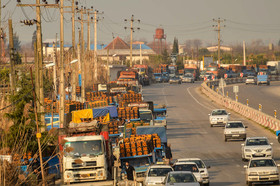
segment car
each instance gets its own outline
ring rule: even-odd
[[[273,157],[273,151],[272,146],[273,144],[268,142],[268,139],[265,137],[248,137],[245,142],[244,144],[241,144],[242,148],[242,160],[249,160],[256,157]]]
[[[232,121],[228,122],[225,126],[224,133],[224,140],[227,142],[228,139],[242,139],[244,142],[246,139],[246,128],[248,127],[244,126],[244,124],[240,121]]]
[[[193,74],[189,73],[188,73],[184,74],[184,76],[182,78],[182,83],[188,83],[186,82],[193,83],[194,83],[194,79]]]
[[[176,162],[178,163],[174,163],[173,166],[174,171],[189,171],[193,173],[196,178],[196,180],[200,183],[202,183],[202,177],[198,167],[196,163],[194,162]]]
[[[197,164],[199,170],[202,177],[202,181],[203,185],[208,186],[210,183],[208,170],[206,169],[210,168],[210,166],[206,166],[204,162],[201,159],[197,158],[180,158],[175,161],[175,163],[180,162],[193,162]]]
[[[265,183],[272,182],[277,185],[279,184],[279,173],[278,168],[280,165],[276,165],[275,161],[271,158],[254,158],[250,160],[248,166],[246,165],[243,167],[247,170],[245,171],[246,177],[246,182],[248,186],[250,186],[254,183],[259,182],[257,183],[262,183],[267,182]]]
[[[257,84],[257,80],[255,76],[248,76],[246,79],[245,83],[246,85],[249,84]]]
[[[182,80],[177,76],[173,76],[175,77],[171,77],[169,81],[170,84],[174,83],[179,84],[183,83],[182,82]]]
[[[209,115],[210,126],[213,127],[215,125],[224,125],[228,122],[230,114],[231,113],[226,113],[228,112],[224,109],[216,109],[212,111],[211,114],[207,114]]]
[[[166,177],[165,182],[165,186],[200,186],[200,184],[197,180],[193,173],[189,171],[175,171],[173,172],[169,172],[167,176]]]
[[[166,177],[169,172],[173,171],[173,168],[169,165],[153,165],[148,168],[146,173],[145,184],[146,186],[153,185],[164,184],[165,177]]]

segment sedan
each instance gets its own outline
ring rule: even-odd
[[[165,185],[168,186],[200,186],[199,181],[198,183],[195,177],[192,172],[188,171],[178,171],[176,172],[169,172],[165,180]]]
[[[246,129],[244,129],[248,127],[245,127],[241,121],[232,121],[228,122],[225,126],[224,133],[224,138],[226,142],[229,139],[241,139],[245,141],[246,139]]]
[[[255,76],[248,76],[246,79],[245,83],[246,85],[249,84],[257,84],[257,80]]]
[[[168,173],[169,172],[173,171],[172,167],[168,165],[153,165],[149,167],[146,174],[145,183],[146,186],[153,185],[164,184],[164,180],[166,176]]]
[[[275,161],[271,158],[255,158],[251,159],[248,165],[243,167],[246,169],[246,182],[248,186],[250,186],[254,183],[258,182],[259,183],[265,183],[272,182],[277,185],[279,184],[279,173],[278,169],[279,165],[276,165]]]
[[[182,82],[185,83],[189,82],[190,83],[194,83],[194,78],[192,74],[188,73],[186,74],[182,77]]]
[[[265,137],[250,137],[246,139],[245,144],[241,144],[242,146],[242,160],[249,160],[253,158],[260,157],[268,157],[272,158],[273,156],[273,154],[272,143],[269,144],[268,139]]]
[[[224,109],[217,109],[213,110],[209,116],[210,126],[213,127],[215,125],[224,125],[228,122],[230,113],[226,113],[228,112]]]
[[[175,76],[173,77],[171,77],[169,81],[170,84],[174,83],[179,84],[183,83],[181,82],[183,81],[179,78],[181,77]]]

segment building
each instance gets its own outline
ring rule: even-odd
[[[122,62],[129,61],[130,59],[130,45],[129,45],[119,37],[117,37],[103,49],[99,50],[97,50],[97,53],[98,57],[105,61],[109,60],[109,62],[121,61]],[[137,41],[133,43],[132,48],[132,60],[134,63],[141,60],[149,60],[149,56],[151,55],[155,55],[156,53],[149,47],[142,42]]]

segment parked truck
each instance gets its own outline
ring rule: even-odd
[[[271,75],[279,75],[280,73],[280,61],[268,61],[266,64],[268,67]]]
[[[199,72],[198,67],[194,64],[185,64],[184,67],[184,74],[192,74],[195,80],[197,80],[199,77]]]
[[[94,121],[90,123],[70,123],[69,126],[66,130],[66,134],[59,136],[59,140],[61,145],[60,150],[64,152],[62,161],[63,165],[63,177],[65,183],[81,182],[90,181],[97,181],[106,180],[109,174],[110,176],[113,161],[112,154],[111,145],[109,141],[109,137],[108,132],[99,132],[102,130],[101,125],[98,124],[97,121]],[[62,146],[63,142],[65,144]]]
[[[131,70],[127,71],[121,71],[119,74],[118,81],[117,79],[117,84],[122,84],[137,85],[139,84],[139,77],[137,71]]]
[[[150,85],[152,83],[153,75],[153,71],[148,65],[144,65],[136,64],[132,67],[137,70],[140,78],[143,82],[143,85]]]

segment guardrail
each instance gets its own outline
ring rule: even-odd
[[[216,86],[219,84],[219,80],[215,81],[204,82],[201,84],[202,88],[202,92],[206,95],[212,100],[221,105],[238,113],[247,118],[252,120],[261,125],[274,131],[276,131],[280,129],[280,120],[279,120],[272,116],[266,114],[260,111],[243,104],[233,100],[230,98],[221,95],[216,92],[214,88],[212,89],[213,85]],[[227,84],[241,83],[245,81],[245,79],[243,78],[236,78],[232,79],[228,79],[226,80]],[[272,80],[275,81],[280,79],[280,78],[276,77]]]

